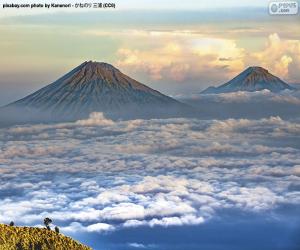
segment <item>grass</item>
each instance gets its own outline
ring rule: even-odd
[[[0,250],[92,250],[91,248],[83,245],[69,237],[63,235],[54,231],[43,228],[27,227],[21,227],[11,226],[0,224]]]

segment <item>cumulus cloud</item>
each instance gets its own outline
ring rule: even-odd
[[[204,75],[205,71],[210,74],[215,74],[217,78],[221,79],[221,74],[224,77],[234,74],[240,71],[244,68],[244,64],[241,59],[244,52],[242,48],[238,48],[235,42],[236,41],[216,38],[190,37],[186,40],[172,34],[177,37],[168,37],[169,41],[164,46],[149,50],[140,50],[128,48],[121,48],[118,52],[119,59],[117,65],[121,68],[131,71],[140,72],[146,75],[149,75],[152,80],[160,80],[182,82],[189,80],[193,81]],[[223,60],[219,60],[219,58],[226,58],[230,57],[231,59],[229,64]],[[157,39],[167,39],[160,36]]]
[[[114,230],[114,227],[108,224],[104,223],[100,223],[92,224],[88,226],[84,227],[81,223],[75,222],[74,222],[69,225],[70,226],[62,227],[61,229],[66,232],[95,232],[99,233],[103,232],[112,231]]]
[[[285,40],[281,39],[277,33],[269,34],[264,50],[257,52],[253,54],[254,60],[256,60],[261,66],[265,67],[275,74],[289,81],[294,82],[299,81],[300,73],[299,75],[300,59],[300,40]]]
[[[299,82],[300,77],[299,73],[300,61],[300,41],[295,39],[281,38],[278,33],[264,33],[265,45],[250,51],[247,47],[237,39],[228,38],[224,37],[220,38],[212,34],[207,34],[190,30],[184,31],[168,31],[164,32],[156,31],[128,31],[131,35],[143,41],[144,47],[142,48],[131,47],[130,45],[123,45],[117,52],[117,56],[116,65],[126,72],[130,74],[139,76],[147,81],[158,83],[168,83],[190,85],[195,86],[196,83],[202,86],[215,85],[223,83],[232,78],[246,68],[246,67],[256,65],[264,67],[272,73],[289,82],[295,83]]]
[[[46,216],[52,218],[63,232],[103,233],[130,227],[169,227],[202,224],[218,215],[219,211],[229,209],[259,213],[272,211],[285,204],[299,205],[300,188],[296,186],[299,181],[300,151],[299,147],[300,127],[298,121],[272,117],[257,120],[245,119],[206,120],[180,118],[144,120],[110,121],[101,114],[94,113],[88,119],[70,123],[52,124],[26,125],[0,129],[0,220],[4,222],[14,221],[18,224],[27,224],[36,225]],[[41,140],[39,136],[46,134],[50,135]]]
[[[103,113],[100,113],[94,112],[92,113],[91,113],[88,119],[84,120],[79,120],[74,124],[77,124],[83,126],[106,126],[113,125],[114,123],[113,121],[104,117]]]
[[[194,215],[188,215],[190,214],[179,217],[170,217],[154,218],[150,220],[141,220],[143,221],[135,220],[128,220],[122,225],[125,227],[131,227],[148,226],[153,227],[157,226],[168,227],[173,226],[192,225],[196,225],[204,223],[205,219],[202,217],[197,217]]]

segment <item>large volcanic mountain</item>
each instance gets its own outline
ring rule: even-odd
[[[40,113],[47,113],[56,118],[79,118],[88,116],[92,112],[97,111],[102,112],[115,117],[149,116],[151,117],[164,114],[172,116],[177,115],[189,108],[186,105],[179,102],[150,88],[127,76],[110,64],[97,62],[88,61],[83,63],[53,83],[45,87],[26,97],[8,105],[7,108],[14,107],[30,110],[34,110]]]
[[[270,73],[265,69],[261,67],[249,67],[237,76],[228,82],[220,86],[216,87],[209,87],[200,93],[207,94],[213,94],[233,92],[242,91],[250,91],[248,92],[258,91],[266,89],[272,92],[279,92],[286,89],[292,90],[294,88],[290,86],[279,78],[275,76]]]

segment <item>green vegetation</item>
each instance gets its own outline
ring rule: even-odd
[[[0,250],[90,250],[92,249],[79,243],[70,238],[63,235],[59,233],[45,228],[23,227],[19,227],[11,226],[0,224]]]

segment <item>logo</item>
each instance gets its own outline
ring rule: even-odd
[[[271,6],[271,11],[272,13],[276,13],[278,10],[277,4],[273,3]]]
[[[275,2],[270,2],[269,7],[269,13],[272,15],[293,15],[298,14],[298,2],[296,1],[277,1]]]

